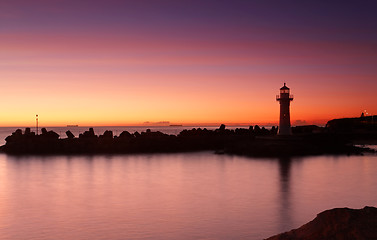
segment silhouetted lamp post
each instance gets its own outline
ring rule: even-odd
[[[291,135],[290,113],[290,103],[293,99],[293,95],[290,95],[290,89],[286,86],[285,82],[284,85],[280,90],[280,95],[276,95],[276,100],[279,101],[280,105],[280,109],[279,130],[279,135]]]
[[[36,116],[36,135],[38,135],[38,113]]]

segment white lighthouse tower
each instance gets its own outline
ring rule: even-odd
[[[279,135],[290,135],[292,134],[291,130],[290,117],[290,103],[293,99],[293,95],[290,95],[290,89],[286,86],[285,82],[284,85],[280,90],[280,95],[276,95],[276,100],[279,101],[280,105],[280,109],[279,130]]]

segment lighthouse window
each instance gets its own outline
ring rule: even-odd
[[[289,93],[289,90],[282,90],[279,92],[284,93]]]

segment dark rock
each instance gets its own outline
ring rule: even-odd
[[[43,136],[43,134],[47,134],[47,132],[46,128],[42,128],[41,130]]]
[[[269,238],[266,240],[341,240],[346,240],[350,239],[355,240],[368,240],[377,239],[377,208],[373,207],[365,207],[362,209],[336,208],[319,213],[315,219],[299,228]]]
[[[88,139],[92,138],[96,138],[97,137],[94,132],[94,129],[93,128],[89,128],[89,131],[85,131],[84,133],[79,135],[79,138],[90,138]]]
[[[259,133],[261,130],[259,126],[257,125],[255,125],[254,130],[255,132]]]
[[[31,135],[31,129],[29,128],[25,128],[25,133],[23,134],[27,135]]]
[[[47,133],[49,138],[58,139],[59,138],[59,134],[55,133],[57,132],[52,131],[48,131],[48,133]]]
[[[135,137],[140,137],[141,134],[140,133],[136,131],[134,134]]]
[[[15,141],[19,141],[23,136],[22,131],[21,129],[17,129],[16,131],[12,133],[13,134],[5,138],[6,143],[10,143]]]
[[[66,130],[66,134],[68,138],[68,139],[72,139],[76,137],[74,135],[69,129],[67,132]]]
[[[100,136],[100,138],[111,139],[113,138],[113,132],[108,130],[106,130],[103,135]]]
[[[119,138],[132,138],[133,137],[132,134],[127,131],[123,131],[119,136]]]
[[[278,131],[278,128],[274,126],[272,126],[271,130],[271,134],[274,135],[276,135]]]

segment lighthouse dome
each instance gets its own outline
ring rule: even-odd
[[[281,88],[279,89],[282,90],[289,90],[289,89],[286,85],[286,83],[283,84],[285,85]]]

